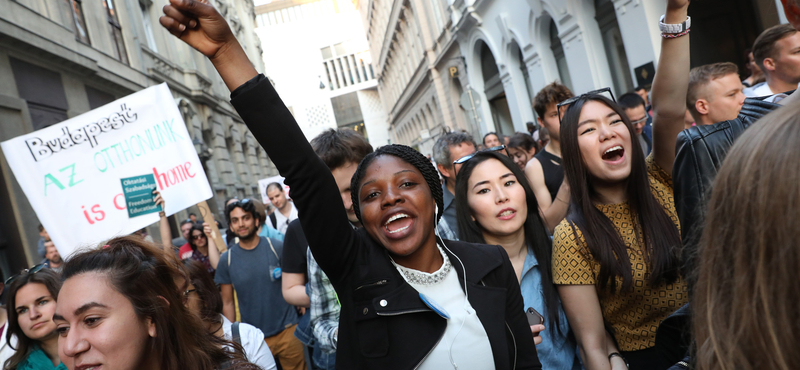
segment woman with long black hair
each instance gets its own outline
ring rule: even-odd
[[[436,223],[443,210],[441,187],[436,169],[423,155],[407,146],[391,145],[380,148],[362,160],[351,181],[351,196],[355,213],[364,228],[354,230],[348,220],[338,188],[330,171],[314,152],[292,116],[266,78],[256,72],[222,16],[211,5],[195,0],[172,0],[160,22],[170,32],[208,57],[232,92],[232,104],[284,177],[292,192],[312,253],[336,289],[341,306],[340,329],[338,333],[337,368],[350,369],[446,369],[540,369],[531,331],[524,316],[519,286],[508,258],[500,247],[445,241],[435,235]]]
[[[480,151],[464,162],[459,172],[455,190],[459,236],[462,241],[502,246],[508,255],[519,282],[526,310],[532,308],[544,317],[544,327],[538,326],[539,337],[535,338],[540,361],[545,369],[581,369],[574,341],[569,339],[570,330],[551,273],[552,245],[540,215],[538,203],[524,173],[510,158],[496,152]]]
[[[654,114],[652,155],[645,159],[628,117],[614,101],[599,93],[589,93],[559,104],[567,107],[561,127],[562,149],[565,173],[571,186],[570,212],[554,231],[553,274],[566,312],[577,339],[584,366],[589,370],[623,367],[626,359],[632,369],[660,370],[672,366],[655,348],[656,328],[661,321],[688,301],[686,285],[679,275],[679,252],[681,243],[674,203],[671,176],[677,134],[682,130],[689,71],[688,0],[669,0],[665,17],[661,56],[652,90]]]

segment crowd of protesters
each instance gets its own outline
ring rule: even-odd
[[[0,370],[79,369],[590,369],[793,369],[800,360],[800,323],[792,281],[800,266],[800,251],[797,247],[800,165],[790,149],[800,144],[800,97],[793,93],[800,81],[800,0],[783,0],[789,24],[766,29],[746,54],[750,76],[742,81],[734,63],[719,63],[690,68],[688,0],[668,0],[662,26],[661,54],[652,89],[638,88],[616,98],[608,88],[576,95],[557,81],[546,86],[532,99],[538,122],[511,136],[490,132],[478,143],[466,132],[443,133],[433,146],[432,161],[403,144],[374,148],[354,130],[326,130],[309,143],[266,77],[256,72],[222,16],[204,0],[170,0],[160,21],[164,28],[208,57],[231,92],[232,104],[291,187],[291,200],[279,182],[267,185],[268,206],[254,199],[228,199],[224,209],[226,228],[197,220],[194,214],[180,224],[181,237],[173,239],[166,214],[160,212],[160,241],[141,230],[63,259],[41,224],[38,252],[43,262],[9,277],[0,286],[7,305],[0,310]],[[169,202],[154,192],[156,204]]]

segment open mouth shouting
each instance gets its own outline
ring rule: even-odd
[[[393,239],[398,239],[408,235],[409,232],[414,223],[414,219],[408,214],[404,212],[399,212],[390,216],[383,224],[383,229],[387,237]]]
[[[621,145],[617,145],[607,149],[602,155],[602,158],[604,162],[611,164],[618,164],[622,162],[624,158],[625,151]]]

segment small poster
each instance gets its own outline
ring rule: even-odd
[[[155,204],[153,192],[157,186],[153,173],[139,176],[121,179],[122,186],[129,218],[162,211],[162,207]]]

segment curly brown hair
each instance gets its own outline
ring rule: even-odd
[[[544,117],[548,106],[552,104],[557,104],[574,96],[574,94],[564,85],[556,81],[555,81],[541,89],[536,95],[534,99],[534,109],[539,117]]]

